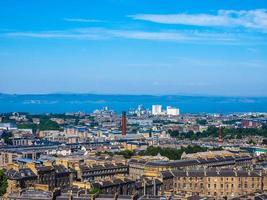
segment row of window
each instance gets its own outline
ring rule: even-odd
[[[177,188],[193,188],[193,185],[195,189],[196,188],[201,187],[199,188],[204,189],[204,184],[202,183],[194,183],[196,184],[188,183],[190,184],[182,183],[184,184],[177,183],[179,184],[175,183],[174,182],[174,187]],[[226,188],[224,189],[233,188],[231,189],[235,188],[235,185],[233,184],[220,184],[216,185],[218,184],[213,184],[213,187],[214,189],[219,188]],[[238,184],[238,188],[248,188],[248,183],[246,182],[243,184]],[[260,184],[255,184],[253,182],[250,186],[252,187],[250,188],[260,188]],[[211,188],[211,184],[207,184],[207,188]],[[167,186],[165,186],[165,189],[167,189]]]
[[[185,180],[189,179],[190,181],[194,180],[198,181],[200,180],[204,180],[204,177],[188,177],[190,178],[186,177],[177,177],[177,180]],[[226,177],[225,179],[225,177],[221,177],[220,180],[223,181],[234,181],[235,178],[231,177],[230,179],[230,177]],[[260,177],[251,177],[251,179],[250,177],[251,181],[256,181],[254,180],[259,181],[260,181]],[[250,179],[248,177],[244,177],[245,181],[246,180]],[[243,179],[239,177],[238,180],[240,181]],[[212,179],[210,178],[208,178],[209,183]]]

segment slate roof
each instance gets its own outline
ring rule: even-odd
[[[37,176],[32,170],[28,168],[23,168],[25,169],[20,169],[19,171],[13,170],[15,169],[11,169],[7,171],[5,172],[7,173],[5,173],[8,178],[8,179],[15,180],[26,179],[37,178]]]

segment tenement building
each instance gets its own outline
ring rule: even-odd
[[[161,173],[161,177],[163,182],[163,190],[166,194],[169,193],[178,194],[182,192],[187,193],[191,195],[195,195],[213,197],[217,199],[225,196],[230,197],[237,197],[241,195],[252,193],[259,191],[265,191],[267,188],[267,176],[266,172],[258,171],[252,171],[229,169],[202,169],[194,170],[173,170],[165,171]]]
[[[18,192],[27,188],[32,187],[36,187],[36,186],[44,188],[49,191],[53,191],[57,188],[62,188],[69,187],[71,183],[71,171],[66,168],[62,165],[39,164],[33,163],[27,163],[25,167],[22,168],[15,164],[9,166],[5,173],[8,179],[9,185],[7,193]]]
[[[243,167],[250,166],[253,162],[253,157],[245,155],[239,156],[217,156],[217,155],[211,158],[204,158],[190,159],[186,160],[164,161],[161,160],[157,161],[151,161],[143,159],[142,157],[138,159],[130,159],[128,163],[129,163],[129,174],[131,178],[137,179],[143,176],[148,177],[159,177],[160,172],[168,170],[176,170],[188,168],[191,169],[196,169],[205,167],[206,168],[224,168],[240,166],[245,166]]]
[[[82,180],[86,180],[90,181],[95,180],[100,180],[104,178],[111,178],[115,175],[119,174],[123,175],[127,175],[128,173],[128,165],[127,165],[120,163],[113,164],[111,163],[105,163],[107,164],[99,165],[89,165],[91,166],[86,165],[82,165],[80,166],[81,176]]]

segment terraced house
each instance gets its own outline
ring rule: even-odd
[[[229,169],[213,169],[205,170],[207,169],[189,170],[175,170],[165,171],[161,173],[161,177],[163,182],[163,190],[166,193],[178,194],[182,192],[187,193],[193,195],[205,196],[219,198],[226,196],[229,197],[236,197],[241,195],[246,194],[252,193],[260,191],[265,191],[267,188],[267,176],[266,172],[258,171],[252,171]]]

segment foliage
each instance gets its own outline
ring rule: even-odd
[[[22,124],[17,124],[17,128],[20,129],[32,129],[34,133],[35,131],[36,133],[37,128],[37,125],[32,123],[20,123]]]
[[[207,124],[207,120],[205,119],[197,119],[197,123],[200,125],[206,125]]]
[[[89,193],[92,194],[100,194],[101,193],[101,189],[99,188],[94,188],[90,190]]]
[[[177,130],[168,130],[168,132],[170,135],[170,137],[175,138],[179,137],[180,135],[179,131]]]
[[[7,178],[4,173],[3,170],[0,170],[0,196],[4,195],[6,193],[7,185],[8,187]]]
[[[240,139],[245,136],[260,136],[267,137],[267,131],[266,127],[261,128],[222,128],[222,135],[223,137],[232,138],[236,138]],[[199,132],[195,133],[192,131],[186,132],[188,133],[182,132],[180,133],[176,131],[173,131],[169,130],[169,133],[171,137],[175,137],[181,139],[189,139],[193,140],[194,139],[198,139],[202,138],[209,137],[217,138],[218,136],[219,129],[217,127],[213,126],[209,126],[206,130],[201,133]]]
[[[22,129],[32,129],[34,133],[37,129],[42,130],[62,130],[62,129],[56,122],[52,121],[49,119],[45,117],[44,117],[40,119],[40,124],[36,125],[38,124],[28,123],[22,123],[17,125],[17,128]]]
[[[181,149],[167,148],[162,148],[158,146],[157,147],[151,146],[150,146],[144,151],[139,152],[139,155],[142,155],[155,156],[158,154],[168,157],[171,160],[177,160],[181,159],[181,154],[182,156],[183,152],[188,153],[192,153],[203,152],[208,150],[208,148],[199,146],[195,146],[181,147]]]
[[[4,131],[1,136],[2,139],[4,139],[4,142],[9,145],[13,144],[12,143],[12,138],[11,140],[12,134],[13,133],[6,131]]]
[[[110,156],[113,156],[115,154],[113,152],[109,151],[105,151],[104,154],[106,154]]]
[[[125,150],[123,151],[117,152],[114,154],[121,155],[126,159],[129,159],[130,158],[135,154],[134,151],[129,150]]]
[[[38,129],[41,130],[61,130],[61,127],[55,122],[48,119],[41,119],[40,122],[39,126],[38,124]]]

